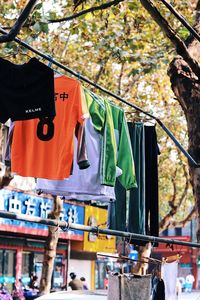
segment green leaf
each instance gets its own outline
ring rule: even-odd
[[[40,27],[42,32],[47,33],[49,32],[49,28],[48,23],[40,22]]]
[[[32,28],[35,33],[39,33],[41,30],[41,23],[40,22],[36,22],[32,27]]]

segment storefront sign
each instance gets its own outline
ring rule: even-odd
[[[102,252],[115,253],[116,251],[116,238],[112,236],[101,234],[97,235],[93,233],[84,232],[84,251],[97,252]],[[101,228],[106,228],[107,218],[107,210],[99,208],[93,207],[88,207],[85,207],[85,224],[91,226],[98,226]]]
[[[41,197],[35,194],[20,192],[7,188],[0,190],[0,210],[11,212],[18,214],[22,214],[44,218],[48,218],[48,213],[51,212],[53,205],[53,199],[46,197]],[[46,236],[48,233],[48,227],[44,225],[35,223],[6,219],[0,218],[0,230],[18,232],[33,235],[37,235]],[[63,209],[60,216],[60,220],[73,223],[84,224],[84,207],[75,205],[63,201]],[[66,232],[60,232],[60,238],[69,238],[75,240],[83,240],[83,232],[77,230],[73,231],[69,230]]]

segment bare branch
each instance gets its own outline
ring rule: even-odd
[[[196,8],[196,10],[200,10],[200,1],[198,1]]]
[[[176,167],[173,177],[172,175],[172,178],[173,192],[174,190],[173,194],[171,202],[170,200],[169,202],[169,206],[172,208],[176,207],[175,206],[176,197],[177,193],[176,180],[177,169]]]
[[[169,228],[170,227],[174,227],[172,228],[177,227],[183,227],[190,221],[191,221],[196,214],[196,209],[194,206],[193,208],[186,218],[184,220],[180,221],[176,221],[170,222]]]
[[[150,0],[140,0],[140,1],[143,6],[149,13],[162,30],[174,45],[178,54],[186,61],[194,73],[200,78],[200,67],[197,61],[191,57],[191,56],[185,44],[176,33],[166,20],[165,20],[157,9]]]
[[[101,76],[105,69],[105,67],[109,59],[109,57],[106,57],[101,63],[99,70],[96,75],[95,78],[94,82],[96,83],[94,84],[97,84]]]
[[[125,62],[122,62],[121,64],[121,68],[119,76],[118,85],[118,95],[121,95],[121,86],[123,74]]]
[[[185,43],[191,56],[197,60],[199,59],[200,55],[200,43],[197,41],[198,40],[191,35],[186,39]],[[198,2],[196,10],[195,23],[194,28],[197,33],[200,34],[200,0],[199,3]]]
[[[189,187],[189,181],[188,174],[187,170],[186,165],[183,164],[183,168],[184,176],[186,179],[185,186],[181,196],[179,200],[178,206],[180,207],[180,206],[183,202],[187,194]]]
[[[49,23],[55,23],[60,22],[69,21],[75,18],[77,18],[85,14],[96,11],[106,9],[114,5],[120,4],[118,3],[125,1],[123,0],[113,0],[115,1],[108,2],[98,6],[92,7],[88,8],[90,9],[83,10],[79,12],[68,17],[63,18],[59,19],[57,19],[51,20],[53,19],[48,20]]]
[[[14,39],[17,35],[33,9],[36,4],[37,0],[29,0],[29,1],[24,8],[22,12],[15,23],[11,29],[9,33],[4,34],[0,36],[0,43],[9,42],[14,40]]]
[[[176,214],[178,210],[178,206],[174,206],[173,209],[172,207],[168,214],[166,214],[164,218],[160,221],[159,227],[160,231],[162,231],[170,224],[172,217]]]
[[[185,199],[188,191],[189,186],[189,182],[188,173],[185,165],[183,165],[183,169],[185,180],[185,186],[181,196],[180,197],[178,201],[179,202],[175,204],[176,196],[176,182],[175,177],[172,178],[172,181],[174,189],[174,193],[171,201],[169,201],[169,205],[171,208],[170,210],[160,222],[159,227],[161,231],[165,229],[167,227],[174,227],[170,225],[172,224],[172,221],[171,221],[173,217],[177,212],[179,208]],[[176,177],[177,170],[175,170],[175,172],[174,177],[175,175]],[[175,221],[174,222],[175,224]]]

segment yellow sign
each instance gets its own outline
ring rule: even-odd
[[[102,252],[115,253],[116,251],[116,238],[113,236],[102,234],[97,235],[93,233],[89,232],[84,232],[84,251],[97,252]],[[85,225],[94,226],[99,226],[99,228],[106,228],[107,216],[108,215],[107,210],[95,207],[90,206],[86,206],[88,207],[85,207]]]

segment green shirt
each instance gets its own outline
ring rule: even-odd
[[[100,174],[101,180],[101,184],[111,186],[115,186],[116,178],[116,169],[117,165],[123,172],[118,178],[125,189],[129,189],[136,186],[135,172],[132,151],[129,133],[127,125],[124,111],[120,108],[85,88],[84,89],[85,97],[88,108],[92,121],[94,127],[102,136],[101,166]]]

